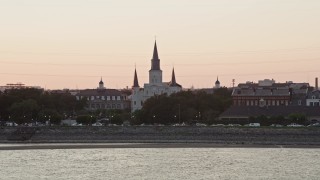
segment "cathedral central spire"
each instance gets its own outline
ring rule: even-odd
[[[151,62],[152,63],[151,68],[151,70],[160,70],[160,60],[158,54],[156,41],[155,40],[153,55]]]

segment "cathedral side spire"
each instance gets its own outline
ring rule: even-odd
[[[136,68],[135,70],[134,77],[134,82],[133,87],[139,87],[138,79],[137,74]]]
[[[173,67],[172,76],[171,83],[172,85],[176,85],[176,81],[174,68]]]

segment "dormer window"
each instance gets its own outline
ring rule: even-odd
[[[316,99],[316,98],[313,94],[312,99]]]

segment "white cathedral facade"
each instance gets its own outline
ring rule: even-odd
[[[140,88],[138,81],[137,71],[135,69],[134,78],[134,83],[132,88],[131,105],[131,111],[133,112],[142,108],[144,102],[149,98],[153,96],[158,95],[165,94],[170,95],[174,93],[178,92],[182,90],[182,86],[177,83],[176,81],[174,69],[173,69],[172,73],[172,77],[170,82],[163,82],[162,79],[162,71],[160,68],[160,60],[158,56],[157,46],[156,41],[154,45],[153,57],[151,61],[151,68],[149,71],[149,83],[145,83],[143,88]]]

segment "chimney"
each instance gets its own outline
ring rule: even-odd
[[[316,77],[315,80],[315,90],[318,90],[318,77]]]

